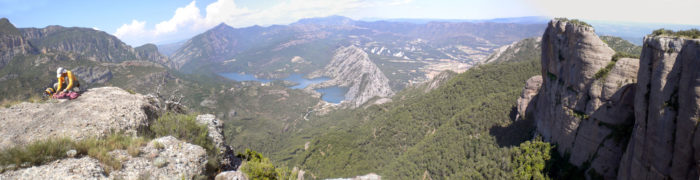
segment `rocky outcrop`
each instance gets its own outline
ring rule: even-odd
[[[121,169],[107,173],[99,161],[90,157],[70,158],[57,160],[47,164],[18,170],[5,172],[0,175],[0,179],[106,179],[159,179],[190,178],[203,173],[206,163],[207,152],[201,147],[178,140],[172,136],[168,136],[152,140],[145,147],[141,147],[139,156],[133,157],[124,150],[118,150],[108,153],[116,158],[122,160],[122,165]]]
[[[0,69],[4,67],[14,56],[27,53],[27,52],[31,51],[31,47],[29,43],[22,36],[19,30],[15,26],[11,24],[7,18],[1,18],[0,21]]]
[[[656,36],[646,36],[644,40],[644,44],[640,60],[637,88],[635,96],[634,110],[636,119],[630,142],[620,165],[618,179],[698,179],[700,168],[700,133],[698,133],[698,119],[700,115],[700,68],[700,39],[690,40],[676,37]]]
[[[207,125],[209,134],[208,135],[213,141],[215,146],[219,151],[220,154],[222,154],[221,159],[219,159],[220,164],[222,170],[233,170],[237,168],[237,164],[232,148],[226,144],[225,139],[223,133],[223,123],[212,114],[206,114],[204,115],[199,115],[196,119],[198,123]]]
[[[155,112],[159,110],[145,96],[138,94],[132,94],[117,87],[103,87],[90,89],[75,100],[40,103],[23,103],[6,108],[0,108],[0,134],[3,138],[0,142],[0,148],[20,145],[50,137],[68,137],[74,139],[80,139],[93,136],[101,137],[112,131],[122,131],[126,133],[135,135],[138,129],[147,126],[151,120],[155,118]]]
[[[77,179],[107,179],[105,173],[98,160],[88,157],[83,157],[81,158],[71,158],[59,160],[47,164],[14,171],[10,171],[0,174],[0,179]]]
[[[137,157],[132,157],[124,150],[118,150],[111,153],[114,156],[123,160],[121,169],[110,173],[108,179],[161,179],[184,178],[188,179],[204,173],[207,160],[206,150],[202,147],[179,140],[171,136],[167,136],[153,140],[146,146],[141,148],[142,155]]]
[[[172,66],[170,62],[167,57],[163,55],[158,51],[158,47],[154,44],[145,44],[141,46],[134,48],[139,58],[139,59],[151,61],[168,67]]]
[[[541,54],[542,70],[542,84],[538,93],[533,92],[537,83],[535,78],[530,80],[518,104],[519,115],[529,119],[531,114],[534,119],[538,133],[546,140],[556,144],[556,148],[561,155],[570,154],[569,162],[586,170],[586,175],[593,177],[601,176],[607,179],[615,178],[617,174],[617,169],[629,137],[625,132],[634,123],[634,114],[632,110],[634,100],[636,76],[639,63],[637,59],[624,58],[612,60],[615,51],[598,38],[591,26],[577,21],[559,20],[551,20],[542,38],[542,50]],[[528,97],[534,97],[532,102],[527,102]]]
[[[323,76],[332,78],[331,80],[321,83],[309,86],[309,88],[319,88],[335,86],[347,87],[348,91],[345,95],[345,100],[343,103],[353,108],[358,107],[374,97],[389,97],[394,94],[389,85],[389,80],[378,67],[377,65],[373,63],[366,53],[361,49],[354,46],[342,47],[336,50],[331,62],[323,70],[317,71],[311,74],[311,78]]]
[[[541,75],[536,76],[532,77],[526,81],[526,85],[523,89],[521,94],[517,101],[517,109],[519,114],[517,119],[524,119],[531,115],[534,108],[536,107],[530,107],[530,104],[533,104],[537,101],[532,101],[538,93],[542,85],[543,80]],[[530,108],[528,112],[528,107]]]
[[[595,35],[592,28],[584,23],[561,20],[552,20],[542,39],[542,85],[538,93],[533,93],[536,86],[535,80],[529,79],[518,102],[519,115],[534,118],[538,132],[544,139],[556,144],[559,153],[570,154],[569,162],[586,170],[586,176],[591,179],[601,177],[608,179],[700,179],[700,133],[697,133],[700,113],[700,40],[664,35],[652,35],[645,37],[640,59],[620,58],[610,59],[614,52]],[[634,52],[627,48],[626,53]],[[533,96],[532,100],[528,102],[528,98]]]

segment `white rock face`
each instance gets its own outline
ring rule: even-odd
[[[149,124],[149,120],[158,109],[153,105],[141,94],[131,94],[119,88],[113,87],[92,88],[78,98],[70,101],[62,100],[57,102],[35,103],[23,103],[7,108],[0,108],[0,137],[0,148],[15,146],[51,137],[67,137],[78,140],[86,137],[95,136],[101,137],[113,130],[135,135],[138,128],[145,127]]]
[[[321,83],[309,86],[309,88],[319,88],[335,86],[348,87],[348,91],[345,95],[345,100],[343,103],[353,108],[358,107],[365,103],[373,97],[379,97],[383,98],[392,96],[394,93],[389,85],[389,80],[379,68],[369,58],[366,52],[354,46],[342,47],[336,50],[332,60],[323,70],[314,72],[309,76],[314,77],[326,76],[333,79]]]

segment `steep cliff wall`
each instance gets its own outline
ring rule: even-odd
[[[31,50],[30,44],[23,38],[19,30],[15,26],[10,23],[8,19],[2,18],[0,21],[0,68],[3,68],[15,55],[24,54]]]
[[[616,53],[595,35],[593,28],[581,21],[555,20],[551,21],[542,39],[542,83],[539,87],[538,76],[528,80],[521,96],[518,100],[519,117],[534,118],[538,133],[546,140],[556,144],[558,152],[572,164],[584,169],[589,179],[601,177],[609,179],[699,179],[700,169],[700,134],[696,133],[700,116],[700,45],[700,39],[689,39],[684,35],[693,31],[678,33],[656,33],[645,37],[640,59],[622,58],[623,53]]]
[[[680,38],[661,36],[647,36],[644,40],[644,45],[641,57],[634,108],[636,119],[632,136],[620,166],[618,179],[698,179],[698,162],[700,162],[700,133],[696,133],[700,111],[700,60],[700,39],[689,40]]]
[[[550,22],[542,38],[542,76],[543,81],[538,93],[534,95],[531,91],[537,87],[525,88],[518,106],[520,110],[519,114],[528,118],[534,118],[538,132],[544,139],[557,145],[557,151],[563,156],[569,155],[569,162],[586,170],[588,175],[601,175],[606,178],[612,178],[616,176],[619,162],[629,137],[622,132],[629,128],[634,121],[634,114],[632,109],[638,63],[637,59],[626,58],[612,59],[615,52],[597,36],[591,26],[581,22],[562,19]],[[534,102],[526,101],[531,97]],[[531,113],[533,117],[526,117]]]

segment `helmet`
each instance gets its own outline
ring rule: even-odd
[[[57,78],[60,77],[62,76],[60,75],[66,72],[66,69],[62,67],[60,67],[58,68],[56,74],[57,72]]]
[[[55,90],[52,88],[47,88],[45,91],[45,95],[51,95],[55,93]]]

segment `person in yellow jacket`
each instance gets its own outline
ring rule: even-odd
[[[58,82],[54,85],[55,89],[55,92],[59,94],[64,94],[73,91],[78,91],[77,87],[81,87],[77,79],[73,74],[71,71],[69,71],[62,67],[57,68],[57,74]]]

